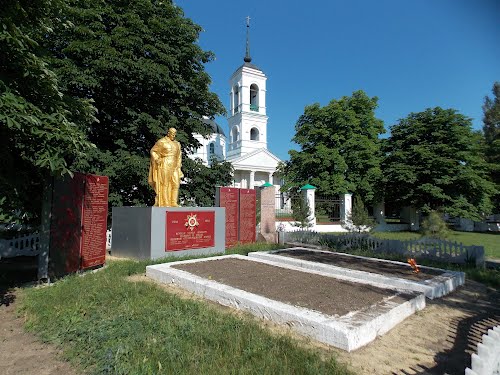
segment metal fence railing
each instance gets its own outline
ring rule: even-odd
[[[316,196],[315,199],[315,215],[317,219],[317,224],[322,224],[339,223],[341,219],[340,211],[341,209],[341,201],[338,197]]]

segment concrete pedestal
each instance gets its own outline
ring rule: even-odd
[[[112,240],[111,255],[119,257],[128,257],[138,259],[157,259],[170,256],[178,257],[215,254],[225,253],[225,209],[216,207],[112,207]],[[182,218],[185,212],[185,221],[176,225],[181,226],[179,238],[190,236],[195,238],[199,226],[193,225],[191,230],[190,225],[194,222],[188,218],[198,214],[198,216],[214,213],[213,233],[205,230],[199,234],[206,237],[213,236],[213,246],[193,248],[177,249],[183,245],[176,245],[176,251],[170,251],[166,248],[167,212],[180,213]],[[193,246],[192,242],[186,246]]]

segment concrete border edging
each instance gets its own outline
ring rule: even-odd
[[[422,269],[429,269],[442,271],[444,273],[429,280],[420,281],[416,281],[357,270],[353,270],[337,266],[302,260],[284,256],[276,255],[280,250],[265,252],[252,252],[247,255],[252,258],[263,259],[279,263],[287,264],[305,269],[322,272],[335,277],[366,284],[375,285],[381,287],[424,293],[427,298],[432,299],[441,297],[451,292],[461,285],[465,284],[465,273],[461,272],[444,270],[436,268],[421,266]],[[364,259],[372,261],[385,262],[406,266],[406,264],[401,262],[356,256],[343,253],[338,253],[344,256],[348,256],[359,259]],[[334,254],[338,254],[334,252],[318,250],[302,247],[286,249],[291,250],[297,249]]]
[[[230,307],[245,310],[260,318],[286,325],[304,335],[333,346],[349,351],[354,350],[369,343],[415,312],[425,307],[425,298],[423,294],[412,293],[415,297],[401,304],[395,301],[400,294],[395,290],[395,294],[374,305],[362,310],[352,312],[340,317],[334,317],[316,311],[287,304],[238,289],[173,268],[177,264],[182,264],[228,258],[234,258],[274,265],[279,267],[293,269],[297,268],[263,260],[237,255],[227,255],[207,258],[173,262],[150,266],[146,266],[146,275],[151,278],[162,283],[177,285],[192,292],[197,295]],[[298,268],[302,273],[311,271]]]

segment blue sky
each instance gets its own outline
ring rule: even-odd
[[[211,88],[229,108],[229,76],[242,64],[245,51],[245,16],[251,16],[250,45],[252,62],[263,70],[267,76],[268,149],[282,159],[288,159],[288,150],[297,147],[291,140],[295,133],[295,124],[307,105],[318,103],[325,106],[330,100],[350,95],[359,88],[380,99],[376,116],[384,121],[386,129],[411,112],[418,112],[430,107],[453,108],[473,119],[474,129],[482,128],[482,106],[485,95],[490,95],[493,83],[500,80],[500,0],[312,0],[308,1],[262,0],[243,1],[235,0],[174,0],[185,14],[204,29],[199,41],[202,49],[214,51],[216,59],[205,66],[213,81]],[[228,134],[227,119],[217,118],[218,122]]]

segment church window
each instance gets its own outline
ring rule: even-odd
[[[215,153],[215,146],[213,142],[209,144],[209,154],[212,155]]]
[[[233,89],[233,108],[234,114],[238,113],[239,111],[239,90],[237,85],[235,85]]]
[[[233,142],[237,142],[239,139],[239,132],[237,127],[235,125],[232,129],[232,140]]]
[[[258,112],[259,110],[259,89],[257,85],[256,84],[252,84],[250,87],[250,110]]]
[[[256,141],[260,140],[259,139],[259,130],[256,128],[252,128],[250,132],[250,139]]]

